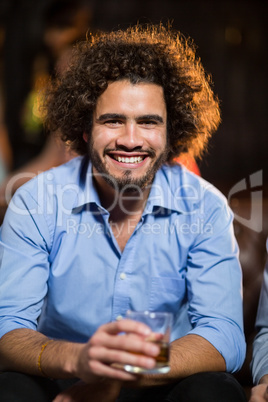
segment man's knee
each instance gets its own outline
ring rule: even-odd
[[[231,374],[220,372],[208,372],[204,373],[198,373],[188,377],[183,380],[177,385],[173,389],[168,396],[166,400],[169,402],[240,402],[246,402],[247,400],[246,396],[242,387]]]

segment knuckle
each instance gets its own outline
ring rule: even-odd
[[[90,349],[89,347],[88,354],[88,356],[90,360],[95,358],[96,354],[96,349],[93,345]]]
[[[128,345],[129,335],[122,335],[120,339],[120,345],[122,349],[125,349]]]
[[[90,341],[90,345],[93,345],[91,346],[98,344],[98,338],[97,334],[95,334],[91,337]]]
[[[125,324],[124,320],[120,320],[116,321],[116,327],[118,332],[124,331],[125,329]]]
[[[100,345],[103,341],[103,333],[98,331],[91,337],[90,341],[90,345],[96,346],[94,345]]]
[[[97,364],[95,363],[98,363],[94,360],[90,360],[89,363],[89,367],[91,371],[95,372],[97,368]]]
[[[105,348],[102,347],[98,345],[91,347],[88,352],[89,359],[98,360],[104,355]]]

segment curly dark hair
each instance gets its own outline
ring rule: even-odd
[[[120,30],[108,33],[103,32],[96,35],[90,34],[87,39],[76,45],[70,64],[63,76],[59,77],[52,83],[45,97],[45,122],[49,130],[54,131],[59,130],[64,141],[68,142],[73,150],[82,155],[88,153],[88,148],[83,138],[83,132],[90,134],[92,125],[92,118],[97,100],[111,82],[127,79],[133,84],[141,82],[154,83],[163,87],[165,100],[167,109],[168,161],[172,160],[181,153],[190,152],[195,157],[200,157],[207,144],[209,137],[217,128],[220,122],[219,103],[211,88],[211,78],[205,72],[200,60],[196,57],[194,44],[189,38],[187,39],[180,33],[162,25],[149,25],[143,26],[139,24],[126,30]]]

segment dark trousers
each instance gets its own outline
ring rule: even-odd
[[[175,384],[157,387],[140,389],[122,389],[117,402],[214,402],[246,402],[247,400],[243,390],[241,386],[231,374],[216,372],[209,372],[195,374],[184,379]],[[75,380],[57,380],[53,381],[48,379],[26,375],[19,373],[8,372],[0,374],[0,402],[51,402],[59,392],[73,384]],[[88,400],[90,402],[90,394]]]

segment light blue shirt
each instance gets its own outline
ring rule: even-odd
[[[259,303],[256,321],[256,326],[258,333],[254,340],[253,347],[253,357],[251,365],[253,377],[254,384],[258,384],[260,380],[264,375],[268,375],[268,258],[267,260],[263,276],[263,280]],[[268,239],[267,241],[267,252],[268,250]]]
[[[164,166],[157,172],[141,219],[122,252],[119,248],[116,239],[120,226],[113,233],[109,224],[109,212],[102,207],[92,179],[92,169],[86,158],[78,157],[66,164],[41,174],[20,188],[11,201],[2,226],[0,249],[1,262],[0,275],[0,336],[11,330],[24,327],[38,330],[52,338],[83,342],[87,341],[100,325],[123,316],[128,309],[137,310],[169,311],[175,314],[172,341],[189,333],[200,335],[209,341],[224,357],[228,371],[235,371],[242,365],[245,354],[245,346],[242,317],[242,284],[237,245],[233,234],[232,221],[233,217],[223,196],[211,185],[180,166]]]

